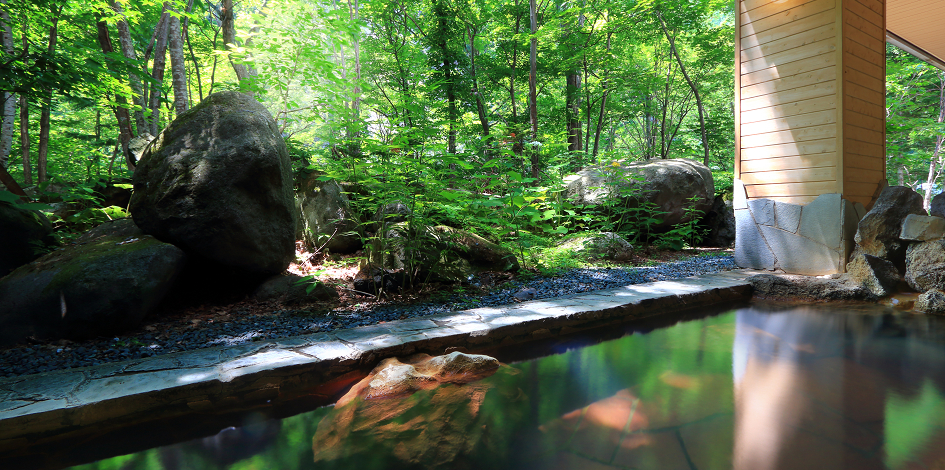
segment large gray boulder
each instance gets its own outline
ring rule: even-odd
[[[784,274],[757,274],[747,278],[748,283],[753,287],[755,296],[777,299],[833,300],[876,300],[878,297],[866,287],[846,276],[831,278]]]
[[[11,344],[27,337],[80,339],[103,335],[111,335],[136,326],[164,297],[183,268],[186,258],[182,250],[143,233],[127,218],[106,223],[79,238],[76,243],[48,254],[0,279],[0,344]]]
[[[711,210],[714,199],[714,184],[711,172],[703,163],[687,159],[668,159],[633,162],[622,162],[618,165],[591,167],[566,178],[567,187],[566,194],[573,203],[592,206],[600,205],[610,198],[617,198],[632,207],[637,207],[641,199],[651,202],[661,214],[662,223],[650,228],[659,231],[665,231],[680,223],[688,221],[686,210],[691,206],[689,199],[696,196],[695,208],[703,214]]]
[[[846,266],[847,276],[856,282],[865,287],[878,297],[885,297],[896,292],[899,283],[902,279],[898,270],[890,261],[867,254],[858,254]]]
[[[0,201],[0,277],[7,275],[16,268],[36,259],[46,247],[55,245],[56,241],[52,234],[53,230],[50,222],[43,214],[37,211],[23,209],[14,204]]]
[[[920,292],[924,292],[933,289],[945,290],[945,240],[939,239],[912,244],[907,250],[905,279],[910,287]]]
[[[889,186],[883,190],[871,210],[859,221],[855,239],[857,247],[852,255],[867,254],[891,261],[902,272],[905,268],[905,253],[908,244],[901,240],[900,235],[905,218],[911,214],[926,215],[923,205],[922,197],[912,189],[904,186]]]
[[[296,220],[290,163],[284,141],[276,124],[266,109],[252,98],[238,92],[221,92],[212,95],[176,119],[147,148],[133,176],[134,192],[130,205],[132,215],[139,228],[163,241],[177,245],[187,252],[246,271],[276,273],[285,269],[294,256]]]
[[[336,253],[353,253],[362,247],[362,241],[358,232],[359,221],[340,185],[334,180],[322,181],[318,179],[323,174],[315,172],[308,175],[300,184],[296,194],[296,204],[299,221],[295,238],[304,240],[309,247],[319,248],[324,245],[324,249]]]

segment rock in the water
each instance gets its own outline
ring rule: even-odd
[[[933,314],[945,314],[945,292],[938,289],[932,289],[919,295],[915,302],[913,309],[919,312]]]
[[[371,373],[370,380],[360,393],[365,399],[390,398],[409,395],[417,391],[437,386],[444,383],[468,383],[492,375],[501,365],[496,359],[485,355],[467,354],[460,352],[453,352],[447,355],[433,357],[423,354],[412,357],[402,362],[395,358],[384,359]]]
[[[701,225],[706,229],[706,234],[701,244],[708,247],[730,247],[735,243],[736,237],[736,221],[733,206],[731,201],[725,201],[723,197],[720,195],[715,197],[711,210],[704,215]]]
[[[13,204],[5,202],[0,202],[0,278],[17,268],[37,258],[45,248],[56,244],[56,240],[52,235],[53,230],[50,222],[43,214],[37,211],[23,209]]]
[[[758,274],[751,276],[747,279],[754,289],[755,295],[772,298],[789,298],[819,300],[874,300],[878,298],[873,292],[846,276],[832,277],[815,277],[799,275],[779,274]]]
[[[898,284],[902,279],[898,270],[890,261],[867,254],[858,254],[846,267],[848,276],[854,281],[865,287],[878,297],[884,297],[893,294],[897,289]]]
[[[0,344],[16,342],[27,337],[79,339],[114,334],[133,327],[163,299],[185,264],[185,254],[177,247],[160,241],[138,230],[130,219],[119,219],[100,226],[71,245],[48,254],[0,279]]]
[[[319,181],[320,173],[314,172],[305,177],[296,193],[296,206],[299,210],[298,216],[299,220],[296,237],[305,241],[310,247],[319,248],[324,245],[324,249],[336,253],[352,253],[361,248],[362,244],[358,231],[359,221],[340,185],[335,180]]]
[[[311,302],[336,300],[339,296],[335,289],[321,282],[314,284],[309,281],[302,281],[303,277],[293,274],[287,275],[277,275],[263,282],[253,293],[253,298],[258,301],[276,300],[286,305],[296,305]]]
[[[134,174],[134,193],[130,206],[132,215],[139,228],[163,241],[177,245],[187,252],[243,270],[267,273],[282,272],[294,257],[296,219],[290,163],[284,141],[274,120],[263,106],[245,94],[234,92],[221,92],[212,95],[190,110],[180,115],[147,148]]]
[[[909,214],[905,219],[902,225],[900,235],[900,239],[904,240],[921,241],[940,239],[945,237],[945,219],[935,216],[928,216],[913,214]]]
[[[687,159],[661,159],[635,162],[623,162],[617,166],[591,167],[567,178],[567,197],[577,204],[597,206],[611,196],[626,201],[629,207],[636,207],[641,198],[655,205],[657,211],[664,212],[658,216],[663,221],[651,228],[658,231],[670,230],[674,225],[688,221],[686,210],[690,208],[690,198],[696,197],[694,209],[701,211],[699,217],[711,210],[714,199],[714,184],[711,172],[703,163]]]
[[[916,243],[909,246],[906,256],[906,268],[905,279],[910,287],[920,292],[924,292],[933,289],[945,290],[945,240],[940,239]]]
[[[581,236],[564,241],[558,245],[563,249],[572,251],[592,259],[604,259],[622,261],[630,260],[633,248],[631,244],[618,234],[611,232],[604,232],[600,234],[592,236]]]
[[[507,367],[498,368],[498,363],[490,358],[481,374],[461,374],[449,382],[460,384],[444,386],[431,373],[420,371],[424,367],[413,358],[406,361],[389,360],[357,384],[330,409],[320,421],[312,441],[314,461],[319,468],[361,468],[367,455],[384,468],[408,469],[455,469],[494,468],[496,463],[509,449],[508,443],[522,431],[507,423],[518,422],[522,410],[528,409],[528,396],[517,387],[494,388],[493,383],[507,383],[514,378],[515,370]],[[499,377],[467,383],[469,379],[484,377],[493,374]],[[487,403],[502,403],[507,406],[497,411]]]
[[[872,209],[859,221],[855,239],[857,246],[852,256],[862,253],[879,257],[891,261],[902,272],[905,268],[905,252],[907,244],[899,239],[903,223],[909,214],[926,215],[923,205],[922,197],[912,189],[904,186],[891,186],[884,188]]]

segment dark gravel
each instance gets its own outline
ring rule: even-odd
[[[528,299],[550,298],[628,285],[736,269],[732,255],[696,258],[649,267],[619,268],[572,269],[549,276],[509,282],[483,295],[452,294],[440,301],[411,304],[390,304],[325,311],[289,310],[275,311],[276,315],[253,315],[238,310],[233,312],[235,319],[224,322],[203,322],[197,328],[166,338],[161,335],[145,332],[113,338],[68,343],[64,345],[39,344],[0,351],[0,377],[10,377],[54,370],[82,367],[208,347],[233,345],[374,324],[379,322],[410,318],[472,308],[512,304],[525,293]]]

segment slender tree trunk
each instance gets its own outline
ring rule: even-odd
[[[112,1],[110,7],[123,18],[116,22],[121,52],[123,56],[130,60],[136,60],[136,54],[127,21],[124,18],[123,8],[118,2]],[[144,118],[143,107],[144,97],[140,77],[132,72],[129,76],[129,81],[133,94],[132,100],[135,107],[133,115],[134,119],[135,127],[139,133],[147,131],[147,126]]]
[[[686,81],[690,87],[695,97],[699,113],[701,134],[704,151],[704,165],[709,166],[710,154],[707,138],[704,106],[698,89],[686,70],[678,51],[675,47],[674,37],[670,34],[662,18],[661,13],[657,12],[657,16],[661,27],[670,45],[671,52],[675,58]]]
[[[29,185],[33,185],[32,171],[32,167],[30,159],[29,118],[28,101],[25,95],[20,95],[20,133],[21,155],[23,163],[24,184]]]
[[[156,136],[159,132],[161,128],[161,101],[163,90],[164,75],[166,63],[166,59],[171,15],[168,14],[167,20],[158,24],[159,30],[156,36],[154,60],[152,68],[152,79],[156,82],[152,87],[149,99],[150,119],[150,133]],[[169,7],[165,2],[165,10]]]
[[[171,59],[172,81],[174,93],[174,107],[176,115],[179,116],[185,112],[189,106],[188,99],[186,66],[183,49],[183,42],[180,19],[178,15],[171,14],[169,19],[168,42],[169,55]]]
[[[134,167],[133,157],[130,156],[129,147],[129,143],[133,135],[131,127],[131,119],[126,105],[127,101],[123,96],[116,95],[116,102],[119,104],[114,109],[119,129],[119,138],[123,153],[126,157],[130,168]],[[104,21],[97,22],[98,40],[104,54],[108,54],[114,52],[107,25]]]
[[[51,105],[52,97],[52,90],[48,87],[44,92],[41,108],[40,127],[40,133],[38,147],[37,165],[38,175],[38,182],[41,183],[48,181],[47,172],[47,158],[49,142]],[[47,52],[48,56],[52,57],[56,49],[58,37],[58,22],[63,6],[58,7],[52,6],[51,11],[52,16],[49,32],[49,36]],[[51,72],[53,65],[47,62],[46,67],[47,72]]]
[[[530,32],[531,30],[529,65],[530,63],[529,84],[529,97],[530,119],[532,135],[532,142],[537,141],[537,131],[538,127],[537,116],[537,9],[536,0],[529,0]],[[538,178],[539,168],[538,169],[539,157],[538,149],[531,147],[531,174],[532,178]]]
[[[606,106],[610,90],[609,85],[609,66],[605,71],[604,78],[602,81],[602,86],[603,90],[595,132],[593,151],[593,156],[598,156],[600,138],[605,118]],[[608,30],[606,42],[606,49],[609,55],[611,47],[612,32]]]
[[[183,36],[187,44],[193,64],[195,77],[196,78],[199,100],[203,101],[202,82],[200,72],[200,65],[194,52],[194,50],[190,40],[189,31],[189,17],[184,19],[183,26]],[[189,15],[193,10],[193,0],[189,0],[186,11]]]
[[[512,112],[512,122],[518,124],[517,105],[515,89],[515,76],[517,68],[518,48],[518,41],[513,41],[513,49],[511,73],[509,79],[510,84],[509,88]],[[521,24],[521,20],[520,15],[516,15],[515,35],[517,36],[520,30]],[[519,5],[516,1],[516,7]]]
[[[571,152],[578,152],[583,150],[582,125],[580,117],[580,113],[581,105],[580,101],[581,95],[582,77],[578,66],[575,62],[573,69],[566,76],[566,86],[565,90],[566,102],[566,130],[569,144],[567,149]],[[577,27],[583,27],[585,18],[582,12],[578,18]]]
[[[167,24],[169,15],[167,11],[168,3],[163,3],[162,12],[151,39],[146,49],[142,63],[144,75],[152,75],[148,71],[148,64],[154,51],[154,48],[162,34],[166,38]],[[142,106],[143,114],[148,124],[143,132],[151,132],[150,105],[153,92],[152,87],[147,83],[143,84]]]
[[[232,0],[223,0],[224,9],[223,14],[222,27],[224,43],[228,49],[232,49],[241,45],[236,40],[235,19]],[[256,75],[255,70],[240,62],[234,61],[230,55],[229,60],[239,81],[244,81]],[[254,96],[253,92],[249,90],[248,95]],[[254,26],[254,30],[258,29]]]
[[[923,204],[927,212],[930,208],[934,183],[941,172],[941,165],[943,140],[945,140],[945,135],[940,132],[936,139],[936,144],[930,164]],[[940,86],[939,114],[937,120],[940,125],[945,121],[945,72],[939,72]]]
[[[9,173],[5,167],[0,166],[0,183],[7,188],[10,192],[19,196],[25,202],[29,202],[30,200],[26,193],[25,193],[21,187]]]
[[[16,119],[16,111],[17,97],[12,93],[5,92],[0,95],[2,102],[2,124],[0,124],[0,165],[5,169],[8,165],[8,160],[12,147],[14,122]],[[8,14],[4,9],[0,13],[0,37],[4,51],[8,57],[13,56],[14,50],[12,31],[10,24],[10,19]],[[1,3],[6,4],[5,0]]]
[[[475,27],[471,25],[467,25],[467,35],[469,40],[470,60],[470,71],[473,87],[473,95],[476,103],[479,120],[483,130],[483,136],[488,137],[490,133],[490,127],[479,87],[476,72],[476,55],[475,38],[477,34]]]

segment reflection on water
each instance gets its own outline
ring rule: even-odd
[[[503,366],[495,375],[471,384],[442,386],[401,398],[352,401],[272,422],[250,417],[248,426],[227,429],[215,436],[80,466],[89,469],[214,469],[387,468],[624,469],[684,470],[703,469],[945,469],[945,319],[906,315],[884,307],[791,306],[760,305],[580,348],[564,340],[556,345],[559,354]]]

